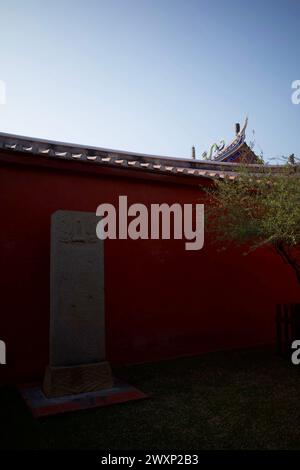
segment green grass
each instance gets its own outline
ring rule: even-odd
[[[150,399],[116,405],[108,407],[76,412],[35,420],[27,409],[14,387],[1,387],[0,394],[1,448],[22,449],[106,449],[168,449],[300,449],[300,366],[292,366],[288,360],[283,360],[268,350],[247,350],[236,352],[214,353],[191,358],[119,368],[114,371],[116,375],[150,395]]]

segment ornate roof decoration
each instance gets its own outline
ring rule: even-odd
[[[248,123],[248,117],[246,117],[244,125],[241,130],[239,124],[237,124],[237,130],[235,139],[227,146],[225,146],[225,141],[221,140],[219,144],[215,143],[211,146],[209,153],[204,151],[202,158],[214,161],[225,162],[231,162],[252,164],[253,163],[259,163],[259,159],[252,150],[245,142],[246,134],[246,130]]]
[[[246,117],[245,122],[243,127],[237,134],[234,140],[226,147],[220,152],[219,152],[215,158],[215,160],[220,161],[234,161],[238,158],[236,154],[243,145],[245,142],[246,134],[246,130],[248,123],[248,117]]]

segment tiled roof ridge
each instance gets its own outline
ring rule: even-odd
[[[75,144],[9,134],[0,132],[0,149],[11,152],[16,152],[25,154],[38,155],[51,158],[58,160],[69,160],[78,161],[106,166],[136,169],[163,173],[211,178],[226,178],[235,179],[236,173],[242,164],[236,163],[190,159],[144,154],[140,153],[109,149],[93,146],[84,146]],[[253,170],[253,174],[259,174],[264,173],[265,169],[269,172],[280,172],[283,165],[272,165],[251,164],[246,165]],[[245,142],[243,145],[249,148]]]

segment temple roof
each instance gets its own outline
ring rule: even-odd
[[[240,161],[244,160],[240,157],[247,155],[251,158],[255,155],[243,139],[239,141],[239,136],[217,156],[222,157],[212,160],[201,160],[160,156],[88,146],[27,137],[4,133],[0,133],[0,154],[11,155],[19,155],[25,158],[29,155],[44,159],[49,159],[55,161],[78,161],[90,165],[124,169],[163,174],[213,179],[218,178],[236,179],[237,171],[240,167]],[[269,172],[279,172],[282,165],[273,165],[249,164],[254,174],[264,172],[264,167]]]

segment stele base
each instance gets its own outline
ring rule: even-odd
[[[72,366],[60,367],[47,366],[43,384],[43,392],[48,398],[96,391],[106,389],[113,387],[113,380],[110,365],[106,360],[102,362]]]

